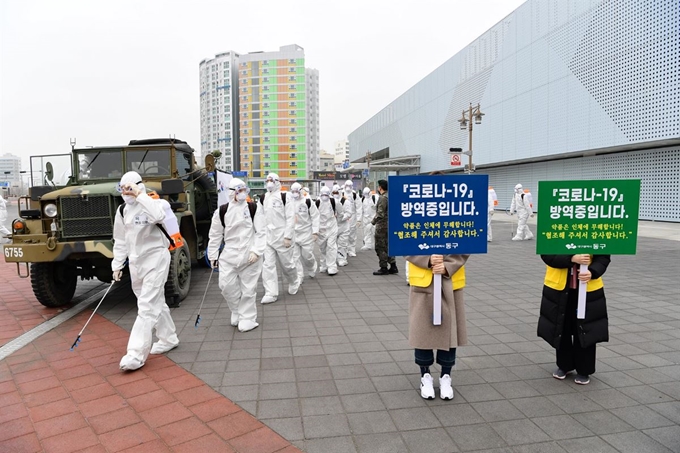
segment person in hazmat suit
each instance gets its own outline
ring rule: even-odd
[[[112,268],[114,281],[120,281],[126,259],[128,259],[132,289],[137,299],[138,312],[127,344],[127,354],[120,360],[120,369],[130,371],[141,368],[145,363],[149,354],[159,354],[164,353],[178,346],[179,342],[171,315],[165,300],[164,287],[168,276],[171,258],[169,250],[170,241],[157,225],[163,223],[166,213],[163,200],[151,198],[147,193],[141,177],[138,173],[131,171],[123,175],[120,181],[120,187],[125,204],[123,210],[116,210],[113,235],[114,242]],[[154,328],[159,341],[152,345],[153,332]]]
[[[319,272],[328,272],[328,275],[332,276],[337,274],[337,257],[338,253],[337,248],[338,227],[336,218],[337,214],[337,207],[341,204],[336,202],[335,198],[331,198],[331,190],[325,186],[321,188],[320,195],[316,202],[319,213],[319,236],[318,240],[320,253]]]
[[[531,203],[528,196],[524,192],[521,184],[517,184],[514,189],[514,193],[510,208],[510,215],[517,211],[518,219],[518,223],[516,235],[512,239],[513,241],[528,240],[533,239],[534,236],[531,232],[527,224],[527,221],[529,217],[534,215],[532,210]]]
[[[337,223],[337,263],[339,267],[347,266],[348,262],[348,256],[347,251],[350,226],[350,221],[352,217],[353,208],[353,203],[351,203],[349,198],[343,197],[341,188],[337,184],[333,186],[332,193],[335,204]]]
[[[277,268],[277,261],[281,268],[283,276],[288,285],[288,293],[294,296],[298,291],[300,282],[298,276],[293,254],[294,216],[285,210],[286,195],[281,193],[281,185],[278,175],[274,173],[268,173],[266,180],[266,186],[267,192],[260,197],[260,203],[264,211],[267,233],[267,243],[264,255],[262,277],[265,294],[260,303],[265,304],[274,302],[278,299],[279,291]]]
[[[293,198],[287,204],[286,209],[291,211],[290,215],[294,216],[294,248],[295,260],[299,281],[302,282],[305,272],[310,278],[314,278],[317,270],[317,264],[314,254],[314,243],[318,240],[319,226],[319,212],[317,206],[309,199],[305,199],[302,193],[302,186],[297,182],[292,184],[289,195]]]
[[[0,196],[0,244],[10,242],[5,236],[11,236],[11,232],[9,230],[5,225],[8,216],[7,211],[6,202],[1,193]]]
[[[306,199],[311,199],[310,190],[308,187],[303,187],[301,191],[302,196]]]
[[[362,251],[374,249],[374,237],[375,227],[371,223],[376,213],[377,200],[378,196],[371,193],[370,187],[366,187],[363,189],[362,204],[362,211],[363,241],[364,244],[361,249]]]
[[[361,205],[360,200],[353,188],[353,184],[351,180],[347,180],[344,184],[343,194],[346,200],[351,202],[351,209],[352,215],[349,221],[349,227],[347,251],[347,257],[356,257],[356,244],[357,226],[361,221],[361,213],[360,215]]]
[[[239,331],[245,332],[258,327],[256,300],[257,283],[262,271],[262,262],[260,258],[265,252],[267,231],[262,207],[255,202],[247,201],[249,189],[241,179],[233,178],[229,184],[229,202],[214,212],[209,233],[208,258],[213,269],[219,267],[219,287],[231,311],[231,326],[238,326]],[[219,249],[221,244],[225,244],[221,253]]]
[[[493,215],[495,211],[495,208],[498,203],[497,199],[497,195],[493,187],[489,186],[488,189],[488,207],[487,230],[487,242],[492,242],[492,228],[491,223]]]

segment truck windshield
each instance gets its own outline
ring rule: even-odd
[[[79,165],[78,170],[78,179],[83,180],[108,179],[120,179],[123,173],[122,150],[76,150]]]
[[[137,172],[142,176],[171,176],[171,154],[169,149],[142,149],[140,150],[126,150],[127,171],[133,171]]]

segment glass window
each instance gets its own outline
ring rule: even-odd
[[[191,172],[192,168],[192,164],[193,158],[192,154],[188,153],[183,153],[176,151],[176,167],[178,174],[180,178]]]
[[[127,150],[126,155],[127,171],[135,171],[143,176],[170,176],[170,149],[147,149],[145,150]]]
[[[78,175],[79,180],[106,179],[120,179],[123,174],[123,167],[122,150],[118,150],[82,151],[77,151],[78,160],[79,164]]]

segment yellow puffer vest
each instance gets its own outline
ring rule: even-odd
[[[567,283],[569,269],[560,269],[546,266],[546,272],[544,284],[550,288],[560,291],[565,290]],[[601,277],[596,279],[591,279],[587,284],[587,292],[591,292],[603,288],[604,285]]]
[[[410,285],[418,287],[428,287],[432,283],[433,277],[433,273],[431,269],[418,267],[412,263],[408,262],[409,280]],[[453,291],[464,288],[466,279],[464,265],[453,275],[451,279],[453,288]]]

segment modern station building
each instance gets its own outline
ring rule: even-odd
[[[452,160],[451,147],[469,151],[469,139],[472,134],[472,164],[476,174],[488,174],[502,208],[509,206],[514,184],[521,183],[533,192],[535,204],[541,203],[536,184],[541,180],[618,179],[633,178],[642,180],[640,219],[680,222],[680,26],[680,11],[677,0],[593,0],[573,1],[529,0],[376,114],[349,135],[351,162],[364,163],[370,153],[371,181],[388,174],[419,174],[437,170],[463,172],[471,157],[464,155]],[[477,115],[476,106],[484,116]]]

